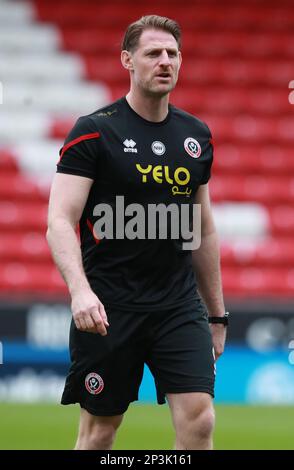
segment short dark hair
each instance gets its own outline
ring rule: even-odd
[[[127,29],[124,36],[122,43],[122,50],[126,50],[132,52],[138,47],[139,40],[143,31],[147,29],[160,29],[168,32],[172,34],[176,40],[178,45],[178,48],[181,49],[181,30],[179,24],[175,21],[166,17],[155,15],[148,15],[142,17],[138,20],[130,24]]]

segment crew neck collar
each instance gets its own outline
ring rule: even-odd
[[[122,98],[130,112],[134,115],[146,125],[155,127],[159,127],[164,125],[170,120],[171,114],[171,106],[169,103],[168,108],[168,113],[164,120],[159,122],[156,122],[147,120],[141,116],[131,107],[126,98],[126,96]]]

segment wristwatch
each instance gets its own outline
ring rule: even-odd
[[[228,322],[229,312],[224,312],[226,313],[222,316],[208,316],[208,322],[212,324],[223,324],[224,326],[228,326],[229,320]]]

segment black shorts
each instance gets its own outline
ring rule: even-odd
[[[155,379],[158,404],[165,403],[165,393],[204,392],[214,396],[214,359],[212,341],[205,308],[201,300],[196,300],[191,303],[159,312],[131,312],[105,306],[110,325],[106,336],[78,331],[72,321],[70,335],[70,351],[72,364],[66,382],[61,404],[78,403],[91,414],[99,416],[110,416],[123,414],[131,402],[138,399],[138,392],[143,374],[144,362],[148,365]]]

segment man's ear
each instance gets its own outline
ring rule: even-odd
[[[180,50],[179,52],[179,69],[181,67],[182,63],[182,55]]]
[[[123,50],[121,53],[121,62],[124,68],[125,68],[130,71],[133,70],[133,64],[132,57],[130,52],[126,50]]]

